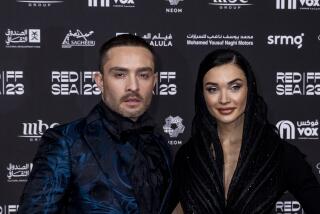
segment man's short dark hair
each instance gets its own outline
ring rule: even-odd
[[[151,52],[153,57],[154,62],[155,64],[155,53],[151,45],[150,45],[142,38],[138,36],[130,34],[122,34],[120,35],[112,38],[104,43],[101,47],[99,53],[99,69],[102,74],[103,72],[103,65],[106,63],[107,59],[106,55],[110,49],[115,47],[126,46],[141,47],[145,48]]]

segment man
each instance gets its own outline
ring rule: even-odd
[[[157,74],[155,70],[155,57],[152,49],[142,38],[127,34],[115,37],[105,43],[100,49],[100,73],[95,73],[95,80],[102,93],[102,101],[96,105],[89,115],[85,118],[47,131],[44,135],[38,151],[34,160],[34,167],[24,190],[20,203],[19,213],[59,213],[63,211],[69,213],[101,213],[110,214],[135,213],[148,214],[161,213],[171,180],[170,163],[170,156],[163,139],[154,129],[154,124],[146,112],[151,102],[153,88],[157,80]]]

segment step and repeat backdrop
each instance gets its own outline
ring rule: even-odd
[[[267,1],[249,0],[53,0],[1,0],[0,5],[0,173],[0,214],[17,213],[19,197],[32,168],[32,160],[38,146],[40,137],[45,130],[87,115],[90,110],[100,99],[100,92],[92,78],[93,73],[98,71],[98,50],[100,45],[111,37],[125,33],[135,34],[144,38],[155,48],[159,58],[159,76],[158,83],[154,89],[154,98],[151,110],[173,151],[177,151],[182,144],[186,142],[189,136],[194,108],[193,99],[195,79],[199,63],[209,51],[219,48],[233,48],[244,54],[251,63],[257,77],[259,90],[269,105],[269,118],[278,128],[282,137],[299,148],[305,154],[316,176],[320,181],[320,142],[319,138],[320,100],[320,7],[319,0],[271,0]],[[295,213],[304,214],[301,204],[289,194],[285,194],[277,203],[273,212],[281,214]]]

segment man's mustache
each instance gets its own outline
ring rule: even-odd
[[[124,102],[125,101],[130,98],[136,98],[140,100],[143,100],[142,96],[137,92],[131,92],[127,94],[122,97],[121,97],[120,101]]]

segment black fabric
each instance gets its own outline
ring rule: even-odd
[[[164,213],[170,213],[180,200],[185,214],[201,214],[218,213],[239,214],[243,213],[247,214],[256,213],[270,213],[275,206],[276,202],[285,191],[290,191],[301,204],[304,210],[308,214],[318,214],[320,211],[319,207],[320,201],[320,186],[310,166],[305,159],[305,156],[295,147],[285,142],[280,142],[278,147],[280,154],[277,173],[268,173],[269,179],[259,178],[258,188],[252,187],[254,191],[253,196],[249,197],[246,189],[241,187],[237,189],[239,197],[237,206],[231,205],[232,202],[228,201],[228,204],[222,206],[224,199],[223,192],[219,193],[223,188],[216,189],[210,185],[210,180],[219,177],[214,175],[213,171],[209,174],[205,174],[204,165],[199,162],[194,154],[196,149],[191,142],[187,142],[178,152],[176,158],[173,171],[173,178],[174,177],[172,194],[168,211]],[[248,181],[241,177],[239,178],[243,181],[238,183],[239,186],[245,185]],[[197,177],[195,181],[190,181],[193,177]],[[267,180],[273,180],[273,182],[264,182]],[[207,175],[207,179],[202,177]]]
[[[150,116],[146,113],[139,117],[136,122],[124,117],[108,108],[102,100],[99,104],[100,109],[103,113],[108,122],[108,128],[115,138],[117,138],[120,142],[124,143],[128,142],[135,148],[134,161],[130,163],[123,161],[122,164],[126,165],[127,172],[139,205],[141,214],[149,214],[158,213],[163,198],[169,184],[170,173],[165,159],[162,154],[161,148],[151,137],[151,133],[154,132],[155,125]]]
[[[320,213],[320,186],[315,176],[312,172],[312,168],[305,159],[305,155],[300,152],[297,148],[287,143],[283,143],[283,151],[281,154],[281,160],[284,178],[286,182],[286,187],[295,197],[302,205],[305,213],[309,214],[313,214]]]
[[[146,112],[142,115],[139,117],[137,121],[133,121],[128,118],[124,117],[118,113],[113,111],[105,105],[103,101],[101,101],[98,105],[99,109],[103,114],[107,120],[109,124],[108,125],[108,130],[117,138],[123,140],[127,140],[127,135],[130,135],[130,133],[137,133],[138,135],[143,134],[149,134],[153,132],[155,127],[155,124],[150,115]]]
[[[268,122],[267,117],[267,107],[261,96],[257,92],[256,81],[249,64],[243,57],[236,52],[227,50],[213,52],[206,57],[200,65],[199,71],[196,84],[195,99],[195,114],[192,126],[192,134],[191,138],[179,151],[176,157],[174,168],[174,182],[171,208],[172,210],[179,200],[185,213],[217,214],[228,213],[247,214],[257,213],[262,214],[270,212],[276,201],[283,193],[287,189],[285,177],[283,171],[282,159],[283,151],[282,141],[276,132],[275,127]],[[203,95],[203,79],[206,73],[213,67],[222,64],[229,63],[230,59],[244,71],[247,81],[248,92],[246,106],[244,114],[244,125],[242,142],[238,162],[227,193],[227,200],[225,200],[223,177],[224,160],[222,147],[217,132],[217,122],[211,115],[208,110]],[[309,169],[308,176],[313,176]],[[314,183],[318,185],[316,180],[313,178]],[[220,54],[218,62],[213,60],[218,58]],[[310,213],[315,213],[313,209]]]

